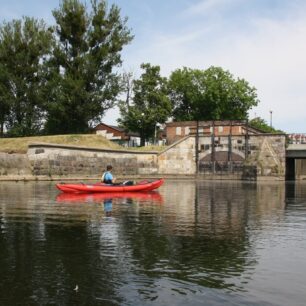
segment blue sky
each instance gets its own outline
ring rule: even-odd
[[[168,76],[174,70],[184,66],[192,68],[205,69],[211,66],[219,66],[231,72],[235,78],[245,78],[252,86],[256,87],[260,101],[259,106],[249,112],[250,117],[259,116],[270,122],[270,111],[272,110],[272,125],[287,132],[306,132],[306,1],[302,0],[109,0],[109,3],[115,3],[121,8],[122,16],[129,17],[128,24],[135,36],[134,40],[123,50],[123,70],[132,71],[138,77],[140,64],[146,62],[161,66],[161,71],[164,76]],[[59,4],[59,0],[0,0],[0,21],[20,18],[24,15],[42,18],[48,23],[53,24],[52,9],[57,8]],[[108,111],[104,119],[106,123],[115,124],[118,116],[117,110]]]

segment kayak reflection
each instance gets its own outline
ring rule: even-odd
[[[162,195],[155,191],[149,192],[123,192],[101,193],[82,194],[72,193],[60,193],[56,198],[56,202],[80,202],[82,203],[99,202],[111,199],[136,199],[146,201],[155,202],[161,204],[163,203],[163,199]]]

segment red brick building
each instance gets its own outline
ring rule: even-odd
[[[259,134],[264,132],[257,129],[248,126],[246,121],[230,120],[226,120],[222,121],[198,121],[198,131],[199,135],[210,135],[221,136],[234,135]],[[166,127],[167,143],[169,145],[189,135],[195,135],[197,132],[197,121],[184,121],[180,122],[174,122],[166,123]]]

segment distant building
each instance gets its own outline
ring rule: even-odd
[[[122,128],[116,126],[110,125],[108,125],[104,123],[100,123],[93,129],[96,134],[104,137],[121,145],[130,147],[133,146],[139,146],[140,144],[140,137],[138,133],[129,132]]]
[[[238,135],[255,134],[260,134],[265,132],[254,128],[247,125],[247,121],[230,120],[216,121],[198,121],[198,131],[199,135],[210,135],[214,134],[216,136]],[[195,135],[197,132],[197,121],[183,121],[179,122],[172,122],[166,123],[167,146],[189,135]]]
[[[290,133],[292,134],[288,134],[289,142],[291,144],[306,144],[306,134],[300,133]]]

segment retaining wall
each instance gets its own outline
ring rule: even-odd
[[[32,177],[32,171],[31,164],[26,154],[9,154],[0,152],[0,179],[3,178],[11,177],[12,178],[17,177],[18,179],[23,178],[27,178]]]
[[[108,164],[113,165],[116,176],[134,176],[158,174],[157,156],[157,152],[138,152],[111,150],[105,150],[92,148],[69,146],[63,146],[48,144],[30,144],[27,154],[33,170],[33,174],[37,176],[62,177],[86,177],[96,179],[100,177]]]
[[[77,178],[82,179],[99,179],[105,168],[109,164],[113,165],[115,174],[118,177],[179,176],[196,176],[195,137],[187,136],[171,146],[162,152],[140,152],[112,150],[105,150],[94,148],[48,144],[30,144],[26,155],[0,153],[0,179],[3,179],[16,176],[20,178],[33,176],[34,178],[55,179]],[[250,150],[247,158],[244,162],[244,169],[251,167],[255,169],[255,179],[266,178],[276,178],[284,179],[285,169],[285,137],[279,135],[263,136],[251,135],[249,139]],[[201,178],[218,178],[214,172],[212,175],[206,174]],[[228,173],[221,178],[231,179],[233,178],[231,173]],[[205,141],[200,140],[200,144],[199,148],[206,147]],[[206,152],[200,150],[199,155],[200,159],[205,156]],[[243,178],[247,178],[242,172],[240,176],[235,177],[236,179]]]

